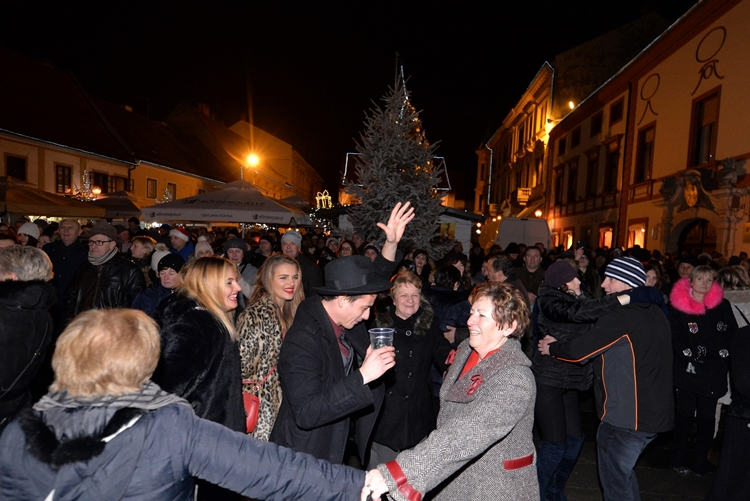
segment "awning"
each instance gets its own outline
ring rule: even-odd
[[[544,199],[540,199],[534,202],[533,202],[526,207],[518,213],[515,217],[519,218],[528,217],[533,217],[536,210],[544,203]]]
[[[0,176],[0,212],[7,212],[15,214],[32,215],[51,217],[96,218],[105,218],[105,209],[73,199],[60,196],[37,189],[32,184],[7,176]]]

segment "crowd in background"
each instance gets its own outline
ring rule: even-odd
[[[640,499],[632,468],[641,452],[657,433],[673,431],[671,467],[681,475],[713,473],[720,448],[719,467],[709,499],[731,499],[725,488],[731,484],[735,495],[749,495],[746,471],[750,446],[750,375],[742,358],[750,329],[750,264],[746,252],[736,256],[693,252],[665,253],[640,248],[546,249],[544,244],[481,247],[476,241],[466,254],[460,242],[442,256],[401,244],[402,231],[413,215],[398,205],[377,241],[367,241],[361,230],[343,238],[317,231],[250,231],[244,234],[235,228],[190,228],[166,225],[147,230],[134,217],[124,226],[100,222],[83,227],[70,218],[57,223],[20,218],[12,225],[0,224],[0,256],[3,359],[0,428],[45,395],[54,378],[52,356],[57,337],[87,311],[114,308],[140,310],[157,323],[161,352],[148,378],[161,390],[187,401],[196,416],[265,442],[269,441],[339,464],[353,459],[370,470],[366,478],[347,477],[352,483],[363,482],[373,497],[387,489],[395,499],[412,499],[409,489],[429,492],[454,472],[436,465],[436,477],[419,477],[426,461],[442,464],[449,455],[461,475],[437,497],[476,491],[477,498],[501,491],[517,499],[561,500],[583,443],[579,395],[605,383],[604,360],[621,360],[621,341],[625,335],[631,351],[634,374],[617,380],[641,378],[633,423],[613,416],[631,411],[628,402],[604,401],[598,438],[600,476],[607,499]],[[491,399],[484,395],[471,417],[489,423],[486,405],[505,406],[505,413],[492,412],[496,428],[486,439],[505,440],[505,447],[488,452],[467,448],[443,449],[459,436],[470,442],[485,431],[457,431],[470,420],[456,404],[483,384],[494,392]],[[218,473],[190,474],[199,479],[198,499],[230,499],[239,491],[252,496],[252,489],[217,481]],[[605,464],[621,429],[636,433],[639,450],[632,458]],[[501,463],[510,449],[516,455],[511,471],[535,465],[535,475],[486,477],[482,469]],[[393,349],[371,350],[365,327],[394,328]],[[258,397],[257,420],[249,430],[243,398]],[[519,378],[509,387],[491,384],[496,373]],[[532,443],[531,424],[536,422],[536,446]],[[649,384],[645,372],[661,374]],[[482,324],[484,316],[494,319],[494,327]],[[638,318],[646,327],[628,323]]]

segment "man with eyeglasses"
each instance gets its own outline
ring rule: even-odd
[[[115,228],[103,221],[94,225],[89,234],[88,249],[88,259],[77,270],[65,294],[65,302],[66,318],[68,322],[81,312],[92,309],[109,308],[129,308],[137,295],[145,289],[145,282],[141,269],[118,253],[116,240],[117,232]]]

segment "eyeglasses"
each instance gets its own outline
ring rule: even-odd
[[[89,240],[88,243],[89,246],[93,245],[100,246],[105,245],[103,244],[111,242],[114,240]]]
[[[341,249],[343,251],[352,251],[352,248],[347,246],[342,246]]]

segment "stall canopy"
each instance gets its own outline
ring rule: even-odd
[[[95,218],[105,218],[105,210],[99,207],[76,200],[56,195],[36,189],[35,185],[7,176],[0,176],[0,212],[27,215],[36,215],[50,217]]]
[[[126,219],[132,217],[140,218],[142,208],[146,205],[124,191],[118,191],[90,203],[104,209],[106,219]]]
[[[309,215],[292,207],[283,205],[259,192],[253,185],[245,181],[237,181],[220,186],[219,190],[209,193],[200,194],[170,202],[142,208],[142,219],[148,221],[222,222],[279,225],[284,226],[305,226],[310,225]]]

